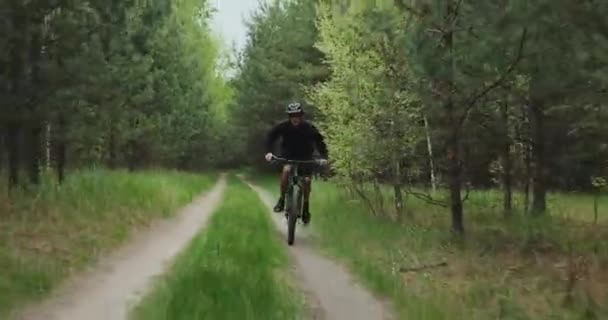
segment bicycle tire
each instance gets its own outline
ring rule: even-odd
[[[288,211],[288,228],[287,241],[288,245],[293,245],[295,238],[295,231],[297,223],[298,215],[299,212],[302,208],[302,192],[299,186],[295,186],[292,190],[292,194],[289,200],[290,201]]]

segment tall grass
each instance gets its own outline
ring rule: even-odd
[[[44,296],[63,278],[93,261],[102,253],[123,242],[134,229],[145,225],[154,218],[168,217],[180,206],[187,203],[197,194],[213,184],[214,177],[172,172],[153,172],[131,173],[120,171],[85,170],[71,173],[60,187],[46,177],[40,186],[31,190],[16,189],[9,198],[5,189],[0,191],[0,319],[22,303]]]
[[[532,219],[518,212],[509,222],[502,218],[500,196],[496,191],[471,193],[465,215],[467,234],[464,239],[453,238],[449,231],[449,213],[447,209],[430,205],[411,197],[405,201],[411,215],[398,222],[370,214],[363,203],[349,196],[334,184],[314,181],[311,201],[312,223],[316,242],[321,249],[345,262],[358,277],[376,293],[390,298],[394,303],[399,319],[580,319],[584,317],[599,319],[608,317],[608,243],[604,239],[608,238],[607,224],[595,226],[573,216],[587,214],[586,195],[552,194],[549,199],[552,216]],[[271,190],[277,191],[277,178],[262,177],[256,180]],[[403,272],[399,269],[437,264],[446,261],[448,266]],[[568,280],[574,280],[574,287],[568,288]]]
[[[549,192],[547,196],[547,205],[548,213],[552,216],[584,222],[593,222],[595,213],[594,210],[594,195],[577,192]],[[480,210],[487,214],[494,216],[502,211],[503,199],[503,195],[502,191],[492,189],[487,190],[475,190],[470,192],[469,197],[465,205],[474,211],[479,213]],[[608,222],[608,195],[601,195],[598,199],[598,220],[602,222]],[[513,192],[513,207],[516,212],[524,212],[524,193],[520,192]],[[419,201],[414,201],[422,205],[425,205]],[[443,196],[447,199],[447,193]]]
[[[209,319],[233,319],[237,320],[258,319],[268,320],[277,319],[302,319],[302,298],[293,286],[285,247],[276,235],[270,218],[265,208],[253,191],[243,184],[232,179],[229,184],[225,200],[222,205],[212,218],[208,227],[196,237],[187,249],[182,253],[169,273],[133,312],[134,318],[143,320],[168,319],[174,320]]]

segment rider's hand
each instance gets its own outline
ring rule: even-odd
[[[318,164],[322,166],[323,166],[327,165],[328,161],[327,159],[318,159]]]
[[[273,156],[273,154],[271,153],[267,153],[265,156],[266,161],[270,162],[272,160]]]

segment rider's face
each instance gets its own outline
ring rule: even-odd
[[[292,125],[294,126],[298,126],[302,122],[302,118],[303,118],[301,114],[299,115],[290,115],[289,119]]]

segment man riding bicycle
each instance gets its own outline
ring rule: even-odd
[[[270,162],[273,158],[272,149],[275,141],[280,137],[282,138],[281,149],[281,157],[293,160],[312,160],[315,146],[323,159],[327,159],[328,153],[324,138],[313,124],[303,119],[304,111],[299,103],[295,102],[288,105],[286,112],[289,119],[278,124],[270,130],[266,143],[266,160]],[[310,221],[309,202],[311,187],[312,168],[305,166],[300,169],[300,174],[305,177],[304,183],[303,194],[304,199],[303,208],[302,222],[307,225]],[[285,201],[284,197],[288,187],[288,181],[289,173],[291,169],[291,165],[284,165],[280,179],[280,188],[281,192],[280,197],[274,209],[275,212],[280,212],[284,210]]]

